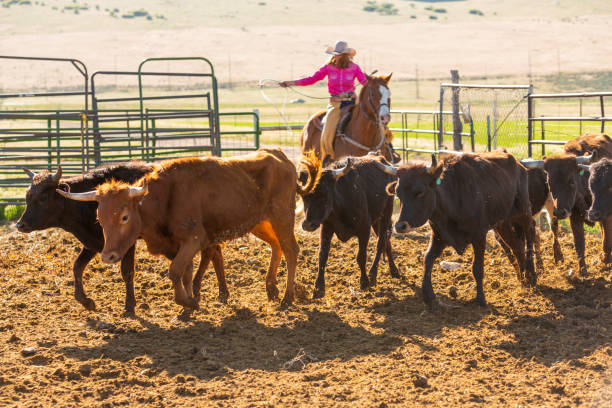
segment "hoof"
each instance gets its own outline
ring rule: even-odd
[[[487,303],[483,295],[483,297],[476,296],[473,301],[480,307],[486,307],[487,305]]]
[[[294,300],[294,296],[285,295],[281,303],[281,308],[285,309],[292,305]]]
[[[367,277],[365,278],[361,278],[360,281],[360,286],[361,290],[365,290],[366,289],[370,286],[370,282]]]
[[[126,318],[136,318],[136,315],[134,310],[128,310],[126,309],[121,315],[121,317]]]
[[[176,320],[182,321],[185,322],[190,321],[192,318],[192,310],[187,308],[184,308],[180,314],[176,316]]]
[[[227,304],[229,297],[229,292],[219,292],[218,299],[219,302],[225,304]]]
[[[564,262],[564,257],[560,250],[558,251],[555,250],[553,256],[554,254],[554,260],[555,264],[562,263]]]
[[[397,268],[391,268],[390,273],[391,277],[398,279],[401,279],[402,277],[402,276]]]
[[[581,266],[579,270],[579,274],[581,277],[585,277],[588,276],[588,271],[586,266]]]
[[[324,297],[325,295],[325,287],[316,287],[313,293],[312,299],[320,299]]]
[[[276,285],[267,285],[266,288],[268,299],[270,301],[278,300],[279,298],[279,291]]]
[[[184,307],[184,308],[194,310],[199,310],[199,304],[197,300],[195,298],[191,297],[187,297],[184,301],[180,302],[177,299],[177,304]]]
[[[96,311],[96,305],[94,301],[90,298],[86,298],[81,301],[80,299],[79,301],[83,306],[86,309],[90,311]]]
[[[602,255],[601,259],[602,263],[606,264],[611,263],[612,263],[612,256],[609,255],[611,254],[604,254],[606,255]]]

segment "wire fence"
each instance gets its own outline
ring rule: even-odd
[[[453,115],[442,115],[442,130],[439,134],[439,148],[448,149],[453,149],[453,132],[458,131],[462,136],[463,150],[481,152],[504,148],[518,157],[522,158],[528,155],[527,143],[528,139],[528,110],[527,97],[531,89],[530,85],[489,85],[467,84],[441,84],[441,110],[453,112]]]

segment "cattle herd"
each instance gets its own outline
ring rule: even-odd
[[[325,269],[334,233],[342,242],[357,236],[361,289],[376,285],[378,264],[385,256],[392,277],[400,278],[392,250],[391,230],[405,234],[429,221],[431,234],[424,260],[423,299],[430,307],[436,304],[430,276],[436,260],[449,245],[461,254],[471,244],[474,253],[472,269],[476,285],[476,302],[486,304],[483,284],[486,238],[489,230],[493,230],[524,286],[536,286],[538,272],[543,266],[539,256],[539,236],[533,219],[543,208],[548,212],[553,236],[554,261],[559,263],[564,258],[557,240],[558,220],[569,217],[581,275],[586,275],[584,224],[600,223],[603,239],[603,262],[612,262],[612,140],[606,134],[586,134],[566,143],[563,154],[535,160],[519,160],[504,150],[479,154],[456,152],[432,157],[431,163],[408,162],[396,169],[380,156],[348,157],[325,166],[313,152],[306,152],[297,168],[280,149],[261,149],[250,155],[232,158],[199,157],[168,160],[155,165],[136,162],[97,168],[81,176],[62,178],[61,166],[55,173],[25,171],[32,180],[26,195],[26,210],[16,226],[23,233],[57,227],[72,233],[83,245],[73,267],[76,300],[89,310],[97,308],[83,289],[82,277],[86,266],[98,252],[105,263],[121,263],[120,270],[126,286],[125,311],[133,315],[135,306],[134,285],[135,243],[143,238],[150,253],[163,255],[170,260],[169,273],[176,303],[188,310],[198,309],[202,277],[211,260],[217,277],[220,300],[226,300],[229,295],[223,265],[223,243],[250,233],[269,244],[271,249],[270,263],[265,282],[268,300],[278,299],[277,270],[284,255],[288,272],[283,304],[290,304],[295,298],[295,280],[299,248],[294,231],[297,194],[303,199],[305,218],[301,227],[306,231],[320,230],[319,263],[313,298],[325,296]],[[376,254],[366,274],[367,248],[371,230],[377,235]],[[394,197],[400,198],[401,208],[397,222],[392,223]],[[199,268],[193,276],[193,258],[198,252],[202,254]]]

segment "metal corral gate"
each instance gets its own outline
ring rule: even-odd
[[[75,68],[82,81],[82,87],[76,90],[53,92],[16,92],[0,94],[0,103],[13,99],[43,100],[69,98],[69,108],[55,109],[7,109],[7,103],[0,106],[0,204],[23,203],[23,188],[30,184],[22,169],[26,167],[36,171],[45,169],[54,170],[60,163],[65,174],[79,174],[101,164],[136,159],[152,161],[174,157],[196,155],[206,152],[217,155],[259,149],[259,120],[257,112],[236,112],[220,113],[218,106],[218,87],[212,64],[206,58],[157,58],[144,60],[135,72],[115,71],[98,71],[89,78],[86,66],[76,59],[0,56],[0,61],[16,60],[34,63],[69,64]],[[157,88],[143,85],[144,78],[184,77],[206,79],[210,84],[192,92],[157,92]],[[166,72],[144,71],[145,65],[160,61],[173,62],[195,61],[202,62],[207,72]],[[106,91],[97,87],[100,77],[125,77],[137,93],[120,94]],[[222,132],[220,128],[220,117],[252,115],[253,129]],[[182,100],[198,106],[185,109],[176,107]]]
[[[612,92],[578,92],[576,93],[537,94],[530,94],[528,98],[529,118],[529,128],[528,132],[529,138],[528,148],[530,157],[533,155],[533,145],[541,145],[541,152],[536,152],[536,155],[546,155],[546,146],[562,146],[568,141],[586,132],[605,133],[605,123],[612,120],[612,116],[606,116],[605,104],[606,98],[612,98]],[[572,111],[577,108],[579,116],[571,116],[566,114],[567,111]],[[540,110],[546,113],[538,116],[535,110]],[[548,113],[553,109],[557,115]],[[552,138],[547,138],[547,133],[552,134]],[[554,103],[546,105],[549,100]],[[578,106],[571,105],[577,102]]]

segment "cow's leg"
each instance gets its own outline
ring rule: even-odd
[[[378,227],[377,236],[378,234],[377,242],[376,251],[374,259],[369,271],[369,286],[375,286],[377,282],[378,265],[380,260],[381,255],[385,251],[386,247],[387,238],[385,230],[380,228],[381,222]]]
[[[500,245],[503,251],[508,259],[515,269],[516,274],[520,282],[522,279],[522,271],[516,258],[511,249],[508,245],[513,245],[511,244],[507,244],[505,240],[511,240],[513,235],[514,235],[508,227],[506,223],[499,225],[495,230],[494,233],[496,240]]]
[[[269,244],[272,252],[268,271],[266,277],[266,290],[269,301],[278,299],[279,292],[277,286],[277,271],[280,264],[282,253],[281,246],[278,238],[270,223],[268,221],[264,221],[253,228],[251,231],[254,235]]]
[[[135,245],[129,249],[123,257],[121,261],[121,266],[120,266],[122,277],[124,281],[126,289],[125,308],[126,314],[131,315],[135,315],[135,309],[136,301],[134,291],[134,265],[135,249]]]
[[[585,249],[584,226],[584,218],[580,211],[572,211],[570,218],[570,223],[574,240],[575,249],[578,257],[579,265],[579,273],[584,276],[588,275],[587,274],[587,269],[585,259]]]
[[[424,262],[424,275],[422,285],[422,292],[425,303],[432,307],[435,300],[435,294],[434,294],[431,282],[431,274],[434,262],[439,257],[446,245],[440,239],[436,237],[434,232],[432,232],[430,238],[429,246],[426,252]]]
[[[322,224],[320,234],[320,241],[318,265],[318,272],[315,284],[315,289],[313,295],[313,299],[323,298],[325,295],[325,278],[324,273],[330,250],[331,240],[333,236],[333,232],[334,231]]]
[[[607,263],[612,262],[612,258],[611,254],[612,248],[612,215],[600,222],[600,228],[602,232],[602,241],[603,241],[602,245],[603,249],[602,262]]]
[[[194,297],[193,288],[193,258],[187,265],[181,279],[182,281],[183,286],[188,297],[191,297],[195,299]]]
[[[212,245],[201,251],[201,262],[193,281],[193,287],[194,297],[199,303],[200,299],[201,282],[211,260],[212,261],[217,279],[219,293],[218,300],[223,303],[226,303],[229,296],[229,292],[226,284],[222,250],[220,245]]]
[[[544,265],[541,256],[541,238],[539,228],[536,226],[534,229],[534,246],[535,258],[536,266],[539,271],[543,271],[544,269]]]
[[[169,272],[169,276],[172,282],[175,294],[175,299],[176,303],[186,308],[197,310],[198,308],[198,304],[194,298],[189,296],[185,289],[183,277],[184,274],[192,272],[189,267],[192,263],[193,258],[198,251],[201,250],[201,245],[199,241],[195,239],[190,239],[182,243],[176,255],[170,265]],[[191,287],[192,278],[189,277],[188,281]]]
[[[476,288],[477,292],[475,300],[482,306],[486,306],[486,303],[483,286],[484,266],[484,256],[486,244],[486,236],[476,239],[472,244],[473,248],[474,256],[472,267],[472,271],[476,282]]]
[[[84,247],[83,247],[74,263],[73,268],[75,295],[74,295],[76,300],[80,303],[88,310],[95,311],[96,307],[95,303],[92,299],[87,297],[84,291],[82,279],[84,270],[93,257],[98,253]]]
[[[366,231],[362,231],[358,233],[358,247],[357,262],[361,272],[360,279],[360,288],[363,290],[369,287],[370,283],[368,277],[366,273],[367,251],[368,244],[370,235],[369,227]],[[377,249],[377,255],[379,252]]]
[[[524,239],[521,239],[521,234],[518,230],[518,225],[514,225],[514,229],[512,223],[508,221],[504,221],[498,225],[495,230],[496,237],[504,250],[508,258],[514,266],[517,276],[518,281],[523,284],[525,282],[524,277],[525,260],[524,247]]]
[[[297,260],[299,252],[299,246],[295,238],[294,229],[294,210],[292,210],[288,219],[281,223],[273,222],[274,231],[279,239],[282,251],[287,264],[287,282],[285,294],[282,301],[282,305],[290,305],[295,298],[295,280],[297,264]],[[291,208],[295,208],[294,204]]]
[[[384,235],[384,251],[387,255],[390,275],[395,278],[401,278],[399,271],[394,261],[392,253],[392,249],[390,241],[391,233],[391,219],[393,208],[393,199],[391,198],[388,203],[380,222],[379,229],[379,238]]]
[[[564,257],[559,243],[558,236],[559,227],[558,226],[558,219],[553,216],[554,208],[554,204],[550,195],[544,205],[548,215],[548,219],[553,237],[553,252],[554,260],[555,264],[564,262]]]

